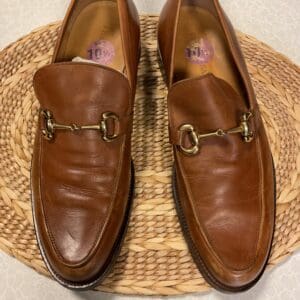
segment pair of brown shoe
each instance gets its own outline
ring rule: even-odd
[[[135,91],[140,48],[140,36],[138,15],[132,0],[74,0],[65,19],[51,64],[39,70],[34,77],[34,88],[41,107],[32,167],[33,213],[37,237],[43,258],[54,278],[65,287],[81,290],[92,288],[102,281],[117,256],[129,218],[134,186],[134,173],[131,155],[131,137]],[[259,279],[266,265],[271,246],[274,227],[274,174],[272,157],[255,96],[243,57],[232,27],[217,0],[168,0],[164,8],[160,20],[158,36],[160,52],[166,72],[169,89],[168,99],[170,140],[173,146],[175,158],[173,184],[174,196],[182,229],[196,264],[203,275],[212,286],[223,291],[237,292],[250,288]]]

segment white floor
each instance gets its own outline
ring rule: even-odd
[[[292,58],[296,62],[300,63],[300,40],[299,36],[300,28],[300,0],[220,0],[233,23],[235,27],[246,33],[248,33],[267,43],[288,56]],[[42,26],[50,22],[63,18],[66,8],[71,0],[0,0],[0,49],[31,30],[36,27]],[[163,0],[134,0],[141,14],[142,13],[159,13],[165,1]]]
[[[300,64],[300,0],[220,0],[236,28],[254,36],[270,45],[274,48],[288,56],[295,62]],[[133,299],[133,297],[124,297],[91,292],[83,293],[75,293],[62,288],[54,282],[37,274],[14,259],[9,257],[5,254],[0,253],[0,300],[21,300],[25,299],[32,300],[64,300],[125,299]],[[0,0],[0,49],[37,27],[62,18],[68,5],[69,0]],[[299,252],[283,264],[267,273],[256,287],[247,293],[235,296],[229,295],[224,295],[214,292],[209,294],[181,297],[175,299],[215,299],[222,300],[233,299],[244,300],[248,299],[265,300],[295,300],[300,298],[300,254]],[[163,5],[164,0],[135,0],[141,13],[158,13]]]
[[[60,286],[55,282],[40,275],[23,265],[18,261],[0,252],[0,299],[3,300],[101,300],[140,300],[155,300],[159,299],[163,300],[166,298],[152,297],[154,298],[143,297],[121,296],[107,294],[103,294],[99,292],[83,292],[79,293],[68,290]],[[197,295],[188,295],[184,297],[171,297],[167,299],[176,300],[268,300],[300,300],[300,251],[286,262],[272,270],[267,272],[260,282],[251,290],[243,294],[233,295],[227,295],[219,293],[215,291],[207,294]]]

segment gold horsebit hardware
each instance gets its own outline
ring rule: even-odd
[[[253,115],[250,111],[242,115],[240,125],[237,127],[227,130],[219,129],[213,132],[202,134],[197,133],[193,125],[187,124],[182,125],[179,130],[180,132],[180,150],[187,155],[195,155],[199,152],[200,148],[199,143],[200,145],[200,140],[210,137],[224,137],[231,134],[241,134],[242,138],[246,143],[250,143],[254,138],[254,134],[250,128],[249,122]],[[187,133],[189,137],[191,142],[191,147],[187,148],[183,146],[184,142],[184,138]]]
[[[115,114],[111,112],[106,112],[102,114],[102,118],[99,124],[93,125],[88,125],[80,126],[76,124],[64,125],[56,123],[52,113],[48,110],[42,110],[41,114],[44,118],[45,127],[42,131],[44,138],[49,141],[53,140],[55,136],[56,131],[59,130],[66,131],[77,132],[85,130],[95,130],[99,131],[102,135],[102,139],[106,142],[111,142],[118,138],[118,133],[109,134],[108,131],[108,125],[107,125],[110,120],[114,122],[114,127],[116,127],[116,124],[119,123],[119,117]]]

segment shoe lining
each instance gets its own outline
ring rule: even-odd
[[[74,7],[67,25],[58,54],[56,58],[56,62],[68,61],[72,61],[75,57],[79,57],[83,59],[90,60],[99,64],[108,66],[121,72],[125,72],[125,67],[121,34],[120,22],[119,18],[118,5],[116,0],[103,0],[93,1],[89,0],[78,1],[78,2]]]
[[[173,81],[175,82],[190,78],[193,78],[210,73],[228,82],[236,91],[242,95],[241,79],[227,42],[224,32],[217,18],[207,9],[193,5],[186,4],[181,7],[180,11],[174,60],[174,74]]]

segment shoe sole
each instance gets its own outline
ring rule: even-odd
[[[86,282],[82,284],[65,280],[61,277],[52,269],[51,265],[47,259],[43,248],[41,244],[36,222],[33,196],[31,196],[32,208],[34,227],[36,235],[38,246],[40,250],[43,260],[53,278],[60,284],[65,287],[71,290],[78,291],[84,291],[93,289],[101,284],[111,270],[114,265],[119,254],[127,231],[131,213],[133,200],[134,196],[134,188],[135,180],[134,165],[132,161],[131,166],[131,180],[129,193],[128,198],[128,202],[124,219],[120,232],[111,252],[109,257],[104,266],[102,271],[93,279],[89,282]]]

